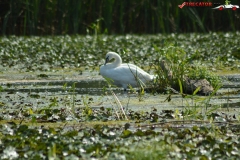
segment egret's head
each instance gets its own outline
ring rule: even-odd
[[[106,56],[105,62],[104,66],[105,65],[109,62],[109,56]]]
[[[105,64],[103,65],[105,65],[111,60],[114,58],[116,58],[116,54],[118,53],[112,52],[108,52],[106,55]]]

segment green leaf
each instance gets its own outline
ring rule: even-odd
[[[198,87],[197,87],[195,91],[194,90],[193,95],[196,95],[197,93],[201,88],[201,86],[200,86]]]
[[[124,138],[130,137],[132,134],[133,133],[129,130],[124,130],[122,133],[121,137]]]
[[[179,86],[180,90],[180,93],[183,94],[183,88],[182,83],[180,79],[178,79]]]

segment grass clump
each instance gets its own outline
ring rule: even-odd
[[[187,74],[190,79],[205,79],[209,81],[211,85],[215,88],[220,85],[221,85],[221,78],[217,76],[212,72],[205,66],[204,66],[199,63],[193,63],[195,64],[191,66],[188,71],[190,71]]]
[[[178,90],[182,89],[181,87],[183,87],[183,93],[184,92],[186,92],[186,81],[191,80],[200,80],[205,79],[215,88],[220,85],[221,85],[221,79],[212,72],[206,67],[194,62],[193,59],[195,58],[188,54],[187,53],[187,52],[176,44],[167,44],[161,49],[156,46],[154,46],[156,52],[158,53],[155,65],[156,74],[158,75],[157,78],[156,83],[159,89],[162,90],[166,89],[166,87],[172,87]],[[178,86],[180,85],[178,84],[182,84],[183,86]],[[192,91],[194,92],[197,88],[196,88]]]

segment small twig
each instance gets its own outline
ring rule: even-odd
[[[115,99],[117,103],[118,104],[119,104],[121,110],[124,115],[126,120],[128,120],[128,119],[122,106],[119,100],[113,91],[111,89],[111,92]]]
[[[110,101],[111,104],[114,108],[116,114],[119,120],[120,120],[120,117],[118,113],[117,114],[117,110],[114,104],[113,106],[113,103],[112,103],[110,98],[109,97],[108,95],[107,97]]]

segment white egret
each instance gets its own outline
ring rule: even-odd
[[[110,79],[113,80],[113,84],[119,87],[123,87],[126,90],[129,85],[133,87],[140,87],[140,85],[145,86],[145,84],[153,80],[156,77],[153,75],[151,75],[146,72],[137,66],[133,64],[123,63],[121,58],[117,53],[113,52],[108,52],[106,55],[106,59],[105,64],[100,67],[100,73],[102,76]],[[115,59],[112,63],[108,63],[111,59]]]

